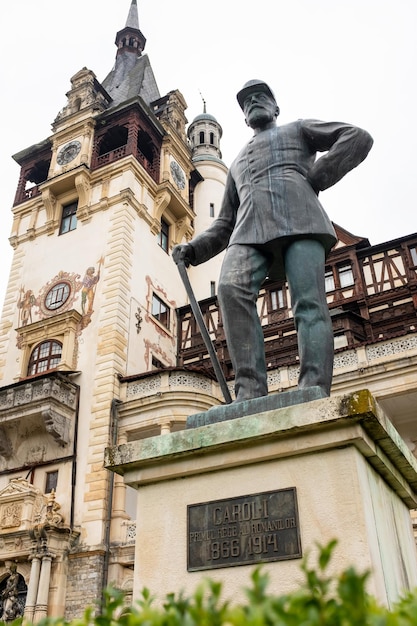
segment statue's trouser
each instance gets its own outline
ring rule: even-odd
[[[256,306],[259,290],[268,272],[270,261],[259,249],[243,245],[232,245],[227,250],[220,275],[218,295],[228,348],[235,374],[235,392],[237,401],[263,396],[268,394],[263,332]],[[292,309],[297,332],[300,366],[298,388],[319,386],[325,396],[329,396],[332,377],[334,348],[332,326],[326,299],[324,279],[325,269],[325,251],[319,240],[301,239],[292,242],[287,248],[284,256],[287,279],[290,291]]]

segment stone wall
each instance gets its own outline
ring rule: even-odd
[[[95,606],[100,599],[102,594],[103,572],[104,553],[96,551],[91,553],[73,554],[69,556],[69,563],[65,609],[65,619],[70,620],[77,617],[81,617],[84,611],[87,606]]]

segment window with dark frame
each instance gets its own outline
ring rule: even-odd
[[[413,266],[417,266],[417,246],[414,246],[409,248],[410,253]]]
[[[283,289],[278,289],[274,290],[269,291],[270,310],[276,310],[281,309],[286,307],[286,301]]]
[[[62,212],[60,228],[59,233],[61,235],[71,231],[75,230],[77,226],[77,214],[78,201],[69,204],[62,207]]]
[[[170,308],[155,294],[153,294],[152,301],[152,316],[160,322],[164,326],[169,330],[170,318]]]
[[[158,242],[158,243],[163,250],[168,253],[169,249],[169,232],[170,226],[167,221],[162,218],[161,219],[161,227],[160,231],[157,236]]]
[[[164,369],[164,367],[165,367],[163,363],[153,355],[152,356],[152,361],[151,359],[152,366],[152,370],[157,370]]]
[[[214,217],[214,203],[210,203],[209,212],[210,217]]]
[[[56,471],[47,472],[46,474],[45,485],[45,494],[50,493],[53,491],[56,492],[57,485],[58,479],[58,470],[54,470]]]
[[[29,361],[27,375],[30,376],[45,372],[54,369],[60,363],[62,355],[62,344],[55,340],[49,340],[41,342],[32,351]]]
[[[216,294],[216,282],[214,281],[210,281],[210,293],[211,297],[215,296]]]
[[[45,305],[48,310],[55,310],[63,306],[70,296],[71,290],[70,284],[65,281],[63,281],[54,285],[48,292],[45,298]]]
[[[325,292],[327,293],[335,290],[335,285],[333,273],[332,269],[328,270],[326,270],[325,275]]]
[[[204,144],[205,142],[205,135],[204,131],[200,131],[199,136],[199,142],[200,144]]]
[[[350,263],[338,268],[339,279],[340,283],[340,287],[343,288],[354,285],[354,279],[352,267]]]

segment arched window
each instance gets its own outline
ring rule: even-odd
[[[201,144],[205,143],[205,135],[204,131],[200,131],[199,136],[199,143]]]
[[[61,360],[62,352],[62,344],[55,340],[47,340],[37,345],[33,350],[30,357],[29,362],[27,375],[30,376],[51,370],[57,367],[57,366]]]
[[[210,132],[210,144],[213,145],[214,145],[214,132]]]

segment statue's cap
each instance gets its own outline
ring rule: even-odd
[[[264,81],[257,79],[253,79],[248,81],[244,84],[242,88],[237,94],[237,99],[243,111],[243,104],[246,97],[252,93],[261,91],[268,94],[270,96],[276,101],[275,95],[268,85]]]

